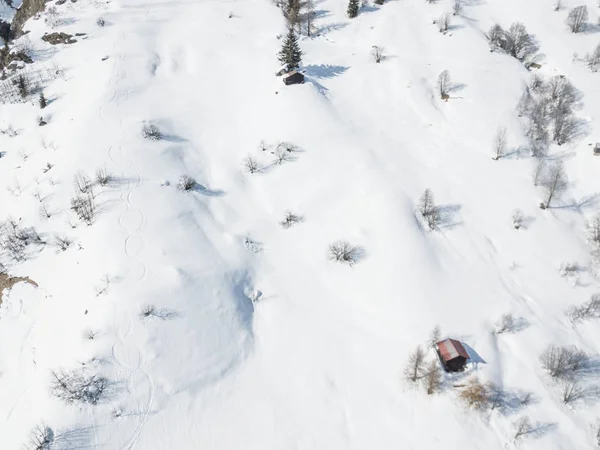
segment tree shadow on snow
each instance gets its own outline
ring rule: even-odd
[[[210,189],[199,183],[196,183],[192,190],[206,196],[216,197],[220,197],[225,195],[225,192],[221,190],[216,190]]]
[[[80,450],[97,448],[97,446],[92,443],[93,434],[93,427],[79,427],[72,430],[63,431],[56,434],[52,445],[52,450]]]
[[[303,72],[312,77],[320,79],[324,79],[333,78],[338,76],[346,72],[350,67],[325,64],[320,64],[318,65],[308,65],[303,68]]]
[[[319,36],[323,34],[326,34],[333,31],[337,31],[342,29],[349,25],[347,24],[349,23],[334,23],[319,27],[318,27],[315,34],[317,36]]]
[[[596,193],[589,195],[585,196],[578,200],[574,200],[564,205],[557,206],[553,206],[552,209],[572,209],[579,210],[584,208],[595,207],[600,201],[600,193]]]
[[[437,211],[440,216],[440,220],[439,229],[451,229],[461,224],[461,221],[456,220],[456,216],[461,209],[461,205],[442,205],[437,207]]]

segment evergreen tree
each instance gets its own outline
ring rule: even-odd
[[[302,61],[302,52],[299,47],[298,40],[294,32],[293,28],[290,27],[287,35],[285,39],[281,50],[278,55],[279,62],[283,64],[287,64],[289,70],[297,69]]]
[[[348,8],[347,10],[348,16],[349,18],[353,18],[357,17],[359,10],[359,0],[349,0]]]
[[[44,92],[41,92],[39,98],[39,103],[40,109],[44,109],[47,105],[47,101],[43,93]]]

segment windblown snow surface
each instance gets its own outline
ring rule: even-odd
[[[81,0],[60,5],[58,30],[50,30],[42,17],[30,19],[20,42],[33,50],[35,62],[26,69],[42,80],[49,106],[40,112],[35,95],[23,104],[0,104],[0,130],[13,126],[17,136],[0,135],[0,216],[36,228],[48,245],[35,247],[23,263],[4,261],[11,275],[30,276],[40,288],[22,282],[4,293],[0,314],[0,449],[22,449],[32,428],[42,422],[54,430],[53,450],[96,449],[142,450],[231,449],[588,449],[594,447],[599,406],[593,397],[565,406],[558,386],[540,366],[539,356],[550,344],[575,345],[593,355],[600,353],[598,323],[590,320],[574,328],[563,313],[598,291],[584,225],[598,208],[600,158],[592,156],[590,142],[600,141],[600,78],[579,59],[600,42],[599,7],[593,0],[565,1],[565,9],[554,13],[552,0],[469,0],[444,36],[431,21],[451,9],[451,1],[400,0],[362,8],[357,19],[347,19],[345,0],[317,1],[316,36],[301,38],[306,84],[286,87],[275,75],[285,22],[280,10],[268,0]],[[584,95],[580,117],[587,121],[587,134],[568,145],[552,146],[550,159],[562,159],[570,182],[553,209],[540,210],[543,192],[532,184],[533,163],[515,106],[532,73],[508,55],[490,51],[484,33],[496,22],[507,28],[522,20],[541,45],[543,77],[565,74]],[[423,343],[436,323],[445,335],[465,342],[481,361],[457,376],[446,375],[443,390],[432,396],[406,382],[402,373],[410,351]],[[98,404],[66,404],[50,394],[51,371],[74,369],[104,375],[112,381],[109,395]],[[514,392],[532,392],[532,403],[507,410],[472,411],[458,401],[459,385],[473,375]],[[115,177],[106,187],[95,187],[98,215],[90,227],[77,220],[70,208],[76,173],[92,176],[103,167]],[[439,230],[428,232],[415,217],[418,198],[429,187],[446,216]],[[328,260],[327,246],[338,239],[364,248],[364,257],[351,267]],[[563,22],[574,3],[589,5],[591,27],[584,33],[572,34]],[[258,148],[263,139],[270,146],[286,140],[301,148],[290,161],[274,166],[271,151]],[[519,333],[493,334],[495,323],[504,312],[524,317],[529,324]],[[500,125],[508,128],[510,156],[492,161],[492,138]],[[52,46],[40,40],[47,31],[84,32],[76,44]],[[437,98],[435,78],[447,68],[457,86],[446,103]],[[515,441],[514,422],[526,415],[537,431]],[[159,142],[142,138],[142,125],[155,124],[165,134]],[[198,181],[193,192],[180,192],[175,185],[183,173]],[[265,169],[253,175],[244,172],[242,160],[251,154]],[[571,277],[562,277],[559,270],[566,261],[588,268]],[[74,242],[64,253],[51,244],[56,233],[70,237]],[[289,230],[279,225],[288,210],[305,218]],[[525,213],[525,227],[514,230],[510,216],[517,207]],[[384,46],[385,61],[376,65],[369,54],[373,45]],[[592,369],[582,382],[591,387],[600,384],[600,375]],[[139,316],[151,304],[162,318]],[[83,337],[89,330],[98,333],[92,341]],[[40,113],[49,124],[38,127]],[[44,204],[51,218],[39,212]]]

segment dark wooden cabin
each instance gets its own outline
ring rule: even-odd
[[[598,156],[599,154],[600,156],[600,142],[596,143],[593,150],[593,154]]]
[[[303,74],[299,72],[295,71],[292,71],[287,74],[283,76],[283,81],[286,85],[301,84],[305,82],[305,78]]]
[[[459,341],[452,339],[447,339],[436,343],[437,351],[441,361],[443,363],[444,367],[447,372],[456,372],[463,371],[469,359],[469,356],[463,345]]]

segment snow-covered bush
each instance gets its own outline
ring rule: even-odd
[[[104,27],[106,24],[106,22],[104,18],[103,17],[99,17],[96,22],[99,27]]]
[[[92,225],[96,217],[97,213],[97,209],[94,197],[91,191],[84,194],[76,193],[74,197],[71,198],[71,209],[77,214],[78,218],[84,222],[88,225]]]
[[[15,221],[10,219],[0,224],[0,247],[8,258],[16,262],[24,261],[28,255],[28,251],[31,246],[43,245],[44,243],[40,236],[33,227],[23,228]]]
[[[441,33],[445,33],[448,31],[451,20],[451,15],[448,13],[444,13],[437,19],[436,23],[438,27],[439,32]]]
[[[435,205],[434,200],[433,194],[430,189],[426,189],[422,195],[419,200],[418,210],[421,216],[426,222],[430,230],[435,230],[440,224],[442,220],[441,214],[439,208]]]
[[[108,172],[108,170],[104,167],[105,168],[101,168],[97,169],[96,174],[96,183],[100,185],[101,186],[105,186],[109,184],[113,179],[113,178],[112,174]]]
[[[146,139],[153,140],[158,141],[156,140],[161,140],[163,136],[160,130],[156,125],[150,124],[144,124],[142,128],[142,136]]]
[[[574,325],[582,321],[587,320],[596,319],[600,319],[600,294],[594,294],[588,301],[578,306],[572,306],[566,310],[566,314],[569,319]]]
[[[243,161],[243,165],[244,169],[247,173],[254,174],[260,171],[260,167],[258,162],[255,158],[251,156],[247,156]]]
[[[516,229],[520,229],[523,225],[524,220],[524,216],[523,212],[519,209],[515,209],[517,210],[514,210],[511,219],[512,217],[512,223],[514,228]]]
[[[500,49],[521,62],[528,62],[534,60],[539,50],[539,46],[533,35],[529,34],[524,24],[517,22],[512,24],[508,30],[504,30],[499,24],[494,24],[486,36],[492,51]]]
[[[36,426],[30,433],[28,441],[24,446],[24,450],[50,450],[54,441],[54,434],[53,430],[49,427],[42,423]]]
[[[280,222],[280,224],[284,229],[288,229],[292,227],[294,225],[298,223],[302,222],[303,218],[302,216],[294,214],[290,212],[287,212],[285,217],[283,221]]]
[[[437,85],[436,83],[438,93],[441,99],[448,99],[452,83],[450,73],[448,70],[443,70],[439,75],[437,81]]]
[[[187,192],[192,191],[196,187],[197,183],[194,178],[193,178],[188,175],[182,175],[178,181],[177,186],[178,191]]]
[[[371,55],[373,59],[376,63],[380,63],[382,61],[383,57],[383,47],[379,46],[373,46],[371,51]]]

